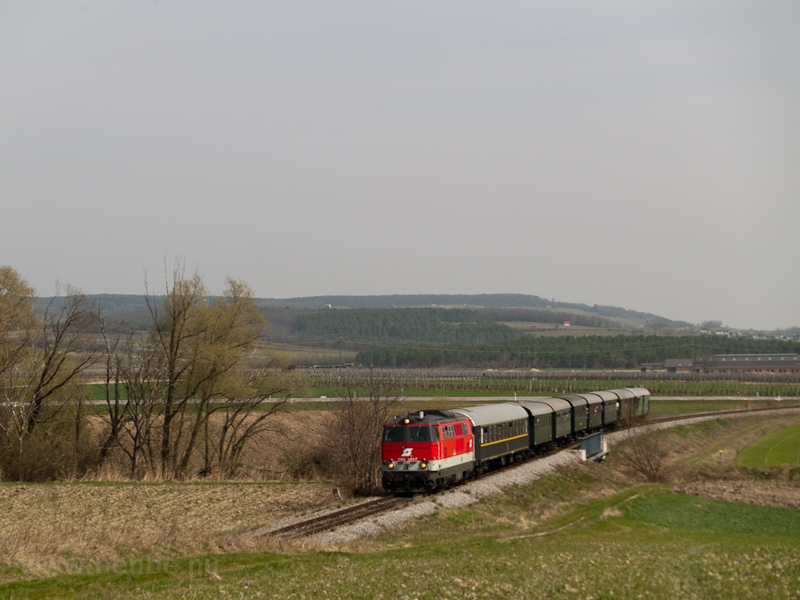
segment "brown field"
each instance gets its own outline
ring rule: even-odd
[[[300,515],[334,504],[331,483],[320,481],[295,481],[292,472],[312,445],[315,427],[323,413],[308,412],[275,414],[273,430],[255,439],[244,457],[240,476],[237,481],[215,482],[199,478],[185,482],[130,482],[124,455],[119,451],[103,466],[80,481],[42,484],[0,484],[0,583],[28,576],[33,572],[50,575],[60,571],[60,561],[67,557],[73,561],[111,561],[127,557],[169,558],[211,553],[277,549],[276,542],[268,538],[239,535],[291,516]],[[94,417],[93,428],[99,438],[103,428],[101,418]]]
[[[333,503],[331,487],[323,483],[265,484],[113,484],[66,483],[62,484],[5,484],[0,487],[0,567],[0,582],[16,579],[20,574],[12,572],[21,565],[42,565],[42,571],[51,572],[53,561],[63,557],[75,559],[111,561],[121,557],[146,555],[158,558],[210,553],[275,549],[275,543],[267,538],[238,535],[293,515],[302,514]]]

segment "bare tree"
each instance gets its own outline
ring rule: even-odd
[[[171,281],[167,276],[166,293],[162,302],[147,295],[147,303],[153,322],[152,340],[163,358],[165,381],[164,395],[161,401],[161,425],[159,466],[162,476],[168,477],[181,475],[181,460],[179,453],[187,407],[203,388],[209,378],[216,374],[216,368],[205,365],[203,339],[211,323],[206,302],[207,292],[201,277],[196,273],[190,277],[186,276],[184,263],[178,262],[172,270]],[[205,368],[205,374],[200,373]]]
[[[356,493],[366,494],[379,489],[381,438],[384,423],[398,412],[401,400],[400,387],[395,380],[383,373],[371,370],[365,379],[343,379],[340,383],[339,400],[333,406],[330,417],[324,428],[325,443],[343,486]]]
[[[692,374],[701,373],[705,374],[709,373],[714,364],[715,360],[714,356],[710,354],[705,354],[696,357],[693,361],[692,368]]]
[[[80,440],[83,434],[83,390],[79,384],[81,375],[96,360],[96,350],[89,329],[94,323],[94,313],[88,306],[85,296],[69,287],[65,297],[55,296],[40,320],[33,317],[31,296],[26,293],[17,296],[0,287],[0,311],[5,329],[0,335],[2,354],[0,373],[0,401],[3,405],[4,414],[0,424],[6,455],[6,476],[25,477],[25,468],[35,467],[39,477],[49,477],[47,464],[58,470],[71,461],[73,465],[82,451]],[[4,266],[1,275],[6,282],[13,280]],[[72,425],[73,439],[68,442],[68,422]],[[25,457],[28,451],[42,454],[38,457]],[[29,289],[25,284],[16,286],[18,291]],[[9,325],[17,327],[9,333]],[[55,451],[55,443],[61,444]],[[24,307],[30,302],[30,309]]]
[[[115,446],[129,459],[131,479],[140,479],[156,462],[151,455],[154,438],[153,433],[158,422],[158,411],[164,395],[166,371],[162,354],[149,338],[138,340],[131,335],[120,348],[118,339],[110,344],[104,334],[107,349],[106,398],[108,414],[103,416],[108,426],[108,434],[101,450],[101,458],[106,459]]]
[[[56,314],[52,310],[53,300],[45,312],[39,335],[30,336],[27,351],[18,355],[22,360],[15,365],[14,374],[6,379],[12,386],[5,389],[6,397],[15,405],[16,428],[20,437],[29,434],[41,423],[48,418],[53,418],[69,399],[59,393],[64,390],[80,376],[95,360],[95,351],[85,333],[92,324],[94,313],[88,309],[85,296],[73,290],[69,290],[62,307]],[[54,410],[44,412],[44,408],[48,401]]]
[[[209,418],[206,421],[206,428],[204,460],[204,472],[211,473],[216,464],[226,478],[233,476],[241,464],[241,458],[244,450],[258,435],[275,430],[272,417],[283,409],[291,393],[309,384],[306,376],[300,373],[289,371],[287,362],[283,357],[277,356],[260,368],[249,371],[243,394],[231,397],[212,407],[209,414],[220,414],[221,422],[215,435],[210,435],[208,431]]]
[[[658,434],[658,430],[651,426],[628,429],[627,439],[621,451],[622,460],[627,466],[640,475],[647,481],[652,482],[664,481],[666,461],[669,451]]]

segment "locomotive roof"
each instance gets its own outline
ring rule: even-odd
[[[408,424],[419,425],[430,425],[454,421],[463,420],[464,416],[449,410],[422,410],[403,416],[397,416],[385,423],[385,425],[404,425],[406,419],[410,419]]]
[[[527,418],[529,413],[518,404],[510,403],[497,403],[497,404],[477,406],[465,408],[452,409],[452,412],[460,413],[468,417],[474,426],[482,426]]]

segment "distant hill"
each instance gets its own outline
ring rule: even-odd
[[[396,308],[419,307],[457,307],[462,308],[528,307],[543,308],[553,304],[549,301],[534,295],[511,294],[449,295],[422,294],[418,295],[386,295],[364,296],[322,296],[281,299],[259,299],[259,304],[266,307],[283,307],[307,309],[321,309],[330,306],[336,308]]]
[[[508,294],[446,295],[415,295],[338,296],[322,296],[281,299],[258,299],[259,305],[263,307],[279,307],[299,309],[348,308],[395,308],[418,307],[469,308],[532,308],[579,314],[591,315],[615,320],[618,326],[640,329],[675,329],[691,327],[690,323],[672,320],[656,315],[618,307],[582,304],[552,301],[534,295]]]
[[[546,323],[555,323],[571,319],[574,325],[645,330],[675,330],[692,326],[687,322],[675,321],[656,315],[613,306],[589,305],[548,300],[534,295],[514,294],[482,294],[464,295],[419,294],[415,295],[329,296],[300,297],[282,299],[266,298],[256,298],[257,304],[272,316],[276,314],[275,309],[294,309],[288,312],[293,316],[298,311],[311,311],[331,308],[352,309],[429,308],[462,308],[479,309],[482,318],[492,321],[534,321]],[[104,315],[109,320],[122,321],[134,328],[146,326],[150,318],[144,295],[95,294],[87,296],[91,302],[101,307]],[[39,298],[36,302],[37,309],[42,313],[53,298]],[[56,298],[54,308],[59,305]]]

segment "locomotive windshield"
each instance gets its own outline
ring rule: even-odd
[[[412,442],[420,442],[439,441],[438,428],[429,426],[419,426],[413,427],[406,427],[407,433],[407,441]]]
[[[404,442],[404,427],[396,426],[390,427],[384,427],[384,442]]]
[[[439,440],[438,429],[434,426],[415,426],[388,426],[384,428],[384,442],[427,442]]]

